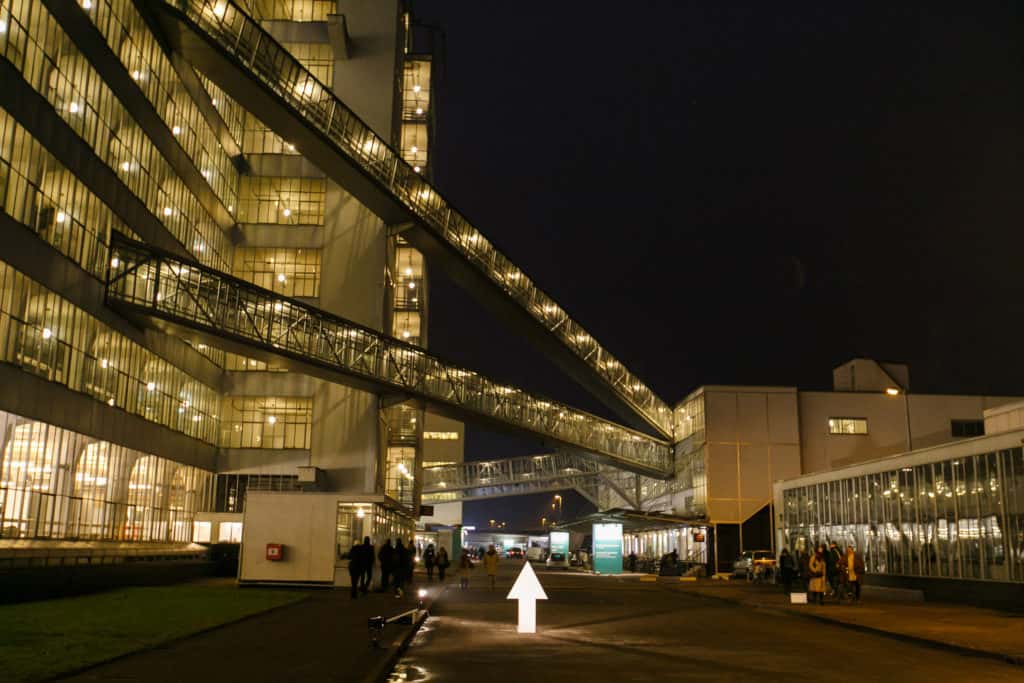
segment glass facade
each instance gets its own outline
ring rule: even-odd
[[[833,540],[842,545],[852,545],[863,554],[868,572],[895,575],[1009,581],[1024,581],[1024,452],[1021,447],[907,466],[803,486],[797,481],[790,487],[784,484],[781,496],[783,545],[809,548],[818,543]]]
[[[253,397],[225,397],[223,407],[221,447],[228,448],[296,449],[308,449],[310,445],[312,418],[312,399],[305,398]]]
[[[201,505],[212,475],[201,470],[5,412],[0,412],[0,434],[4,440],[0,462],[0,534],[2,538],[186,542],[192,539],[194,516]]]

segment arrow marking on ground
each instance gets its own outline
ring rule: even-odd
[[[548,598],[529,562],[526,562],[506,598],[518,601],[518,620],[517,633],[536,633],[536,600],[547,600]]]

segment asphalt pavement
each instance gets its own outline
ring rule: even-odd
[[[516,603],[505,598],[523,563],[503,561],[496,590],[489,590],[482,570],[476,569],[466,592],[451,583],[433,606],[430,615],[392,674],[391,681],[560,681],[724,681],[774,677],[778,680],[881,681],[1023,681],[1024,667],[809,620],[785,613],[769,614],[738,604],[712,599],[668,582],[641,582],[638,577],[601,576],[539,569],[537,573],[549,599],[538,603],[536,635],[516,633]]]

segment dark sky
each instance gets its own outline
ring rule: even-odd
[[[671,404],[704,383],[769,384],[828,389],[833,366],[858,355],[910,363],[913,391],[1023,393],[1024,236],[1022,202],[1024,31],[1019,3],[705,2],[488,3],[446,0],[416,0],[417,16],[444,29],[445,80],[436,100],[440,131],[433,158],[436,184],[453,204],[621,360]],[[503,380],[608,414],[476,303],[434,270],[429,344],[436,352]],[[526,523],[544,511],[550,495],[468,505],[468,524],[499,515]],[[536,453],[540,444],[469,429],[467,459]]]

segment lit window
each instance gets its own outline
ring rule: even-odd
[[[211,522],[198,522],[198,521],[193,524],[194,529],[193,538],[193,542],[200,543],[209,543],[211,539],[212,526]]]
[[[425,431],[422,437],[426,440],[458,440],[459,436],[458,432],[448,431]]]
[[[866,435],[868,432],[868,424],[866,418],[833,417],[828,420],[829,433],[836,435]]]
[[[219,526],[218,542],[223,543],[240,543],[242,532],[242,522],[222,522]]]

